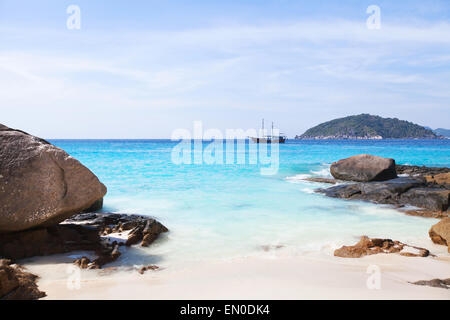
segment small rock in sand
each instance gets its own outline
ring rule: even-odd
[[[403,256],[412,257],[426,257],[431,254],[427,249],[408,245],[398,241],[394,241],[390,239],[369,238],[366,236],[362,236],[359,242],[352,246],[344,246],[334,251],[334,255],[339,257],[350,258],[359,258],[367,255],[371,255],[381,253],[398,253]]]
[[[262,245],[261,247],[263,251],[267,252],[270,251],[283,248],[286,246],[282,245]]]
[[[138,271],[140,274],[144,274],[146,271],[150,270],[154,270],[154,271],[159,269],[159,267],[155,265],[147,265],[149,266],[144,266],[139,269]]]
[[[416,282],[412,282],[412,284],[419,285],[435,287],[437,288],[450,289],[450,278],[446,279],[442,279],[422,280]]]

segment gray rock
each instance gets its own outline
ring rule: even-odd
[[[91,171],[61,149],[40,138],[28,134],[22,131],[12,129],[0,124],[0,232],[8,232],[25,230],[31,228],[52,226],[90,207],[102,199],[106,192],[106,188]]]
[[[434,287],[437,288],[450,289],[450,278],[446,279],[438,279],[426,280],[422,280],[414,282],[412,282],[412,284],[426,286]]]
[[[427,187],[426,181],[421,178],[402,177],[382,182],[373,182],[346,184],[335,186],[329,188],[316,190],[316,192],[322,193],[329,197],[358,200],[364,200],[384,204],[392,204],[401,206],[408,205],[438,212],[445,212],[449,209],[450,190],[443,188]]]
[[[358,194],[361,194],[361,188],[360,184],[348,184],[344,185],[340,185],[324,189],[316,189],[315,191],[320,193],[324,193],[327,196],[335,198],[343,198],[345,199],[350,198]]]
[[[408,178],[398,178],[382,182],[373,182],[361,183],[359,187],[361,191],[360,197],[364,200],[368,200],[379,203],[398,204],[406,204],[408,203],[399,202],[399,197],[405,192],[413,188],[419,187],[424,185],[424,181],[416,179]]]
[[[125,245],[125,241],[118,241],[114,236],[109,240],[108,235],[112,233],[121,233],[133,229],[133,234],[129,234],[126,243],[129,245],[141,243],[142,246],[147,246],[157,239],[161,233],[168,232],[167,228],[159,222],[150,217],[136,215],[105,213],[85,213],[74,216],[55,226],[44,228],[35,228],[18,232],[0,233],[0,256],[15,260],[38,256],[43,256],[78,251],[93,251],[98,256],[94,260],[78,259],[74,262],[82,268],[98,269],[115,260],[120,256],[119,246]]]
[[[429,209],[432,210],[446,211],[448,209],[449,205],[450,190],[448,190],[441,188],[413,188],[401,194],[399,201],[400,204],[406,204]]]
[[[358,155],[343,159],[333,163],[330,168],[330,171],[334,178],[341,180],[362,182],[375,181],[382,181],[395,178],[397,177],[395,166],[395,159],[386,158],[365,154]]]
[[[324,183],[335,184],[338,182],[334,179],[319,177],[307,177],[309,178],[305,178],[302,180],[313,182]]]
[[[105,235],[112,233],[120,233],[130,230],[127,240],[125,243],[128,246],[140,243],[141,246],[149,246],[162,233],[168,232],[168,229],[154,218],[130,214],[114,213],[83,213],[66,220],[66,223],[76,223],[77,225],[94,226],[99,230],[100,234]]]
[[[317,191],[331,197],[337,198],[369,200],[379,203],[397,203],[400,195],[408,190],[412,188],[419,187],[426,184],[423,180],[402,177],[382,182],[371,182],[339,185],[325,189],[319,189]]]
[[[430,167],[422,166],[402,165],[396,165],[396,170],[398,174],[406,174],[414,176],[420,176],[435,175],[450,172],[450,168],[444,167]]]

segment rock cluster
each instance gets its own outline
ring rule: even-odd
[[[22,267],[13,264],[9,259],[0,259],[0,300],[29,300],[38,299],[46,296],[46,294],[38,289],[36,282],[37,276],[27,272]]]
[[[450,168],[444,167],[431,167],[419,166],[401,165],[397,165],[396,170],[398,174],[407,175],[414,177],[420,177],[424,179],[428,185],[432,186],[431,185],[443,187],[450,188]]]
[[[318,189],[317,191],[331,197],[358,200],[365,200],[383,204],[390,204],[403,206],[409,205],[430,210],[444,212],[448,210],[449,202],[450,190],[445,188],[435,187],[428,187],[425,180],[407,177],[403,177],[381,182],[374,182],[350,184],[344,184],[324,189]]]
[[[366,236],[362,236],[359,242],[352,246],[344,246],[334,251],[334,255],[339,257],[350,258],[359,258],[363,256],[376,254],[381,253],[398,253],[403,256],[414,257],[427,257],[430,253],[427,249],[408,245],[403,243],[399,241],[394,241],[390,239],[369,238]]]
[[[442,167],[428,167],[424,166],[404,165],[396,165],[396,170],[397,174],[406,174],[412,176],[432,176],[440,174],[448,173],[450,172],[450,168]]]
[[[122,214],[98,213],[89,213],[102,208],[106,188],[91,171],[61,149],[42,139],[19,130],[12,129],[0,124],[0,257],[15,260],[31,257],[64,253],[78,250],[93,251],[97,257],[92,261],[85,256],[73,262],[82,268],[97,269],[117,259],[121,254],[119,247],[125,244],[129,246],[139,243],[143,246],[149,246],[162,232],[168,232],[167,228],[154,219],[142,216]],[[19,266],[11,265],[10,260],[0,260],[0,298],[23,299],[31,298],[36,299],[42,297],[34,282],[37,277],[23,271]],[[111,240],[108,235],[115,232],[122,233],[127,232],[127,241]]]
[[[329,188],[315,190],[330,197],[370,201],[383,204],[391,204],[399,207],[410,206],[419,207],[423,210],[408,210],[409,214],[433,217],[447,217],[450,200],[450,168],[432,168],[415,166],[395,165],[394,159],[382,158],[363,154],[338,161],[331,165],[330,170],[336,179],[355,181],[359,183],[337,185]],[[410,176],[397,178],[397,173]]]
[[[98,269],[106,264],[116,260],[120,255],[119,246],[124,245],[130,246],[139,243],[143,246],[149,246],[160,234],[169,231],[166,227],[152,218],[136,215],[105,213],[87,213],[77,215],[56,226],[9,233],[0,234],[0,256],[15,260],[24,258],[62,253],[80,250],[85,251],[93,251],[98,257],[92,261],[85,257],[75,260],[75,264],[83,268]],[[107,235],[114,232],[125,232],[131,229],[125,242],[109,241]]]
[[[153,218],[136,215],[113,213],[86,213],[77,215],[67,220],[68,223],[77,223],[78,225],[95,226],[101,235],[105,236],[112,233],[119,233],[128,232],[127,239],[124,243],[128,246],[134,245],[140,243],[140,245],[145,247],[150,245],[158,236],[159,234],[169,231],[166,227],[154,219]],[[123,243],[119,243],[120,246]]]

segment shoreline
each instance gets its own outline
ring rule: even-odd
[[[446,252],[448,219],[432,226],[434,220],[419,220],[391,207],[383,208],[374,204],[348,204],[333,197],[361,201],[370,200],[387,205],[413,206],[448,212],[448,168],[407,166],[398,173],[421,174],[424,178],[398,178],[394,159],[362,154],[338,161],[325,170],[323,150],[314,158],[321,166],[297,160],[303,150],[295,150],[291,159],[286,161],[286,172],[308,172],[319,175],[328,170],[335,179],[358,182],[337,183],[322,194],[308,195],[319,191],[297,184],[306,174],[297,174],[291,178],[276,176],[269,180],[240,170],[197,170],[188,171],[184,168],[171,168],[168,180],[166,161],[161,161],[171,146],[162,147],[153,158],[160,160],[150,167],[146,160],[133,169],[131,176],[111,176],[111,171],[101,168],[93,152],[98,152],[99,145],[84,151],[85,159],[101,172],[113,190],[127,190],[111,208],[102,206],[107,187],[90,170],[63,150],[40,139],[17,130],[7,129],[5,136],[15,135],[18,142],[10,148],[14,150],[26,144],[34,147],[32,155],[19,149],[17,162],[8,162],[12,167],[3,175],[15,182],[4,181],[9,190],[26,190],[14,198],[15,192],[6,192],[12,204],[23,203],[22,199],[36,198],[32,205],[38,210],[51,206],[48,213],[32,216],[35,220],[18,219],[29,216],[30,208],[21,206],[21,211],[7,209],[19,217],[14,220],[8,214],[4,223],[0,254],[9,259],[1,268],[12,270],[11,264],[18,262],[31,272],[34,287],[37,274],[39,289],[46,292],[48,299],[330,299],[397,299],[448,298],[448,290],[414,286],[410,282],[450,278],[450,254]],[[139,156],[131,152],[121,159],[120,172],[128,172],[130,163],[154,147],[139,149]],[[372,290],[367,283],[373,270],[382,270],[375,275],[383,278],[382,290]],[[49,179],[55,187],[42,204],[40,190],[35,188]],[[40,166],[50,171],[29,172],[30,165],[22,159],[41,159]],[[13,169],[31,175],[32,180],[14,180]],[[172,232],[153,244],[168,229],[155,219],[155,215],[170,227]],[[120,149],[115,150],[100,163],[115,161]],[[137,180],[136,172],[152,181],[157,188],[152,189],[147,180]],[[0,297],[7,297],[17,289],[5,287]],[[132,178],[136,192],[131,193],[127,178]],[[353,245],[364,234],[366,241]],[[344,246],[349,253],[337,254]],[[27,221],[28,225],[20,225],[17,221]],[[50,169],[45,159],[52,159]]]
[[[415,285],[410,282],[426,280],[450,278],[450,257],[445,247],[434,244],[426,235],[408,244],[419,244],[429,249],[432,255],[428,257],[405,257],[398,254],[379,254],[355,258],[342,258],[333,256],[334,246],[324,245],[320,250],[299,253],[294,246],[271,248],[251,254],[221,260],[207,259],[203,261],[187,261],[181,265],[162,265],[162,269],[145,271],[142,275],[138,271],[142,266],[132,265],[133,258],[129,257],[126,264],[115,263],[98,270],[79,270],[81,289],[69,290],[67,282],[74,275],[73,262],[74,253],[32,258],[21,262],[30,272],[39,276],[38,287],[48,295],[44,299],[202,299],[375,299],[449,299],[450,294],[446,289]],[[369,289],[366,283],[371,275],[369,268],[380,269],[381,289]],[[385,206],[403,215],[405,208],[396,208],[389,204],[377,204],[376,207]],[[378,236],[391,237],[388,233]],[[432,217],[430,223],[438,221]],[[90,255],[86,252],[78,255]]]
[[[186,268],[173,269],[169,268],[157,271],[148,271],[142,275],[137,272],[131,272],[126,270],[109,273],[107,269],[81,271],[80,289],[68,290],[65,270],[71,263],[59,263],[26,265],[28,270],[39,275],[46,268],[46,273],[59,274],[63,278],[53,279],[43,277],[38,280],[38,287],[48,294],[44,299],[171,299],[286,299],[449,299],[450,294],[446,289],[415,285],[408,282],[438,278],[450,278],[450,255],[444,255],[436,257],[420,258],[405,257],[393,254],[379,254],[356,259],[331,257],[316,255],[304,255],[292,257],[268,255],[264,257],[235,258],[229,261],[217,261]],[[380,270],[380,289],[368,289],[367,282],[371,275],[367,267],[376,265]]]

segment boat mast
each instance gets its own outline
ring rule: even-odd
[[[265,135],[264,130],[264,117],[262,120],[262,137],[266,136]]]
[[[273,127],[273,122],[272,120],[271,134],[272,138],[273,136],[273,131],[274,125]]]

